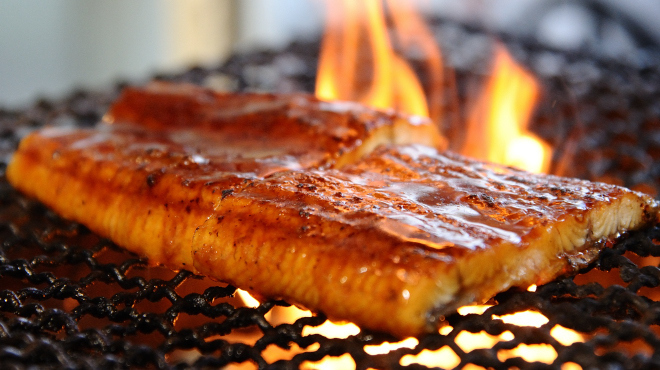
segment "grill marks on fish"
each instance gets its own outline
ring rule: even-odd
[[[607,240],[656,220],[657,205],[651,198],[619,187],[551,176],[534,175],[436,150],[442,141],[430,122],[376,111],[351,103],[325,103],[303,95],[227,95],[189,86],[156,84],[145,89],[128,88],[106,116],[107,122],[94,129],[51,128],[29,135],[21,144],[6,173],[12,185],[37,198],[67,218],[76,220],[128,249],[175,268],[188,268],[269,297],[284,298],[337,319],[347,319],[369,328],[404,336],[435,330],[438,319],[461,305],[484,300],[509,287],[543,283],[588,264]]]

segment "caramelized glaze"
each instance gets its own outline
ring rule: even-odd
[[[104,119],[111,124],[125,122],[158,131],[176,131],[176,135],[187,144],[193,143],[204,155],[233,155],[227,160],[232,161],[236,158],[261,158],[286,157],[302,164],[302,168],[335,166],[349,162],[365,154],[379,144],[388,143],[421,143],[432,146],[440,146],[443,139],[429,120],[419,117],[407,117],[393,111],[383,112],[350,102],[324,102],[305,94],[280,95],[247,93],[239,94],[220,93],[190,85],[181,85],[154,83],[144,88],[126,88]],[[195,143],[199,135],[209,136],[200,143]],[[193,135],[185,130],[195,129]]]
[[[510,287],[542,283],[590,263],[603,243],[624,232],[656,221],[657,205],[651,198],[620,187],[528,173],[472,160],[427,146],[442,143],[431,122],[388,112],[379,112],[351,103],[325,103],[304,95],[222,94],[190,86],[158,84],[142,89],[128,88],[109,112],[104,123],[93,129],[50,128],[31,134],[22,141],[7,170],[8,179],[15,187],[37,198],[67,218],[73,219],[128,249],[148,257],[153,262],[202,273],[268,297],[284,298],[337,319],[351,320],[364,327],[404,336],[435,330],[441,316],[464,304],[482,301]]]
[[[426,240],[438,245],[427,244],[434,249],[445,249],[449,241],[454,250],[474,250],[486,248],[496,240],[522,245],[522,238],[538,227],[560,222],[570,215],[578,214],[593,208],[596,204],[610,202],[622,196],[627,191],[619,187],[579,180],[548,175],[536,176],[523,171],[494,164],[475,161],[450,152],[440,153],[431,148],[420,146],[382,148],[363,160],[343,169],[349,176],[349,180],[371,187],[370,194],[377,194],[378,199],[385,198],[389,201],[363,205],[382,218],[393,218],[417,229],[416,233],[427,234]]]

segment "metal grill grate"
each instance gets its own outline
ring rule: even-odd
[[[450,366],[478,365],[487,368],[560,368],[570,362],[585,368],[639,368],[660,367],[660,248],[660,227],[634,233],[602,253],[593,267],[572,278],[564,278],[538,288],[536,292],[511,290],[494,297],[493,305],[481,314],[453,315],[445,318],[452,329],[419,338],[414,348],[401,348],[382,355],[371,355],[365,347],[395,340],[387,335],[365,331],[345,339],[328,338],[318,334],[304,335],[303,328],[318,326],[326,320],[320,315],[273,326],[267,320],[268,312],[287,303],[269,300],[256,308],[246,307],[235,294],[235,289],[183,271],[177,273],[152,265],[100,238],[82,226],[63,220],[40,204],[25,198],[0,180],[0,362],[4,368],[120,368],[131,367],[162,368],[306,368],[327,356],[350,356],[358,369],[422,369],[428,366],[408,363],[408,356],[441,349]],[[568,174],[594,179],[603,178],[619,179],[628,186],[645,186],[647,190],[657,191],[659,173],[653,160],[660,145],[658,86],[648,82],[660,79],[659,71],[596,63],[546,50],[513,44],[532,68],[543,54],[562,59],[558,74],[544,77],[547,103],[539,109],[536,130],[552,142],[571,137],[579,144],[576,153],[590,156],[591,162],[568,167]],[[283,52],[237,55],[218,69],[195,68],[176,76],[159,77],[211,85],[231,85],[240,89],[311,90],[315,68],[315,45],[294,44]],[[43,101],[22,112],[0,111],[0,150],[6,160],[25,131],[45,125],[92,125],[100,118],[119,89],[101,93],[79,92],[60,102]],[[558,353],[551,365],[504,354],[524,343]],[[518,326],[496,318],[526,310],[541,312],[549,321],[539,327]],[[478,333],[506,338],[473,350],[458,344],[457,337]],[[557,325],[582,333],[585,340],[564,346],[550,334]],[[483,77],[473,72],[473,63],[457,67],[459,82]],[[597,74],[572,80],[571,70],[593,67]],[[629,74],[641,82],[639,89],[618,83],[620,76]],[[628,156],[628,168],[621,163],[620,152]],[[564,125],[561,131],[547,129],[552,124]],[[475,32],[461,29],[467,38]],[[631,144],[642,136],[641,146]],[[582,122],[577,131],[572,122]],[[294,352],[281,354],[292,347]]]

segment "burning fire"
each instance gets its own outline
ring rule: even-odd
[[[393,21],[394,33],[402,48],[413,48],[424,55],[429,78],[429,90],[426,94],[413,69],[404,59],[393,50],[388,33],[382,0],[368,0],[357,2],[343,0],[338,2],[328,2],[328,25],[323,40],[316,86],[316,96],[325,100],[352,100],[380,109],[391,108],[411,114],[429,117],[438,122],[442,119],[441,114],[443,92],[443,62],[437,43],[419,15],[414,11],[408,1],[386,0]],[[495,61],[491,78],[484,88],[472,110],[466,129],[466,142],[460,152],[466,155],[535,172],[544,172],[548,170],[551,151],[548,145],[527,131],[527,124],[532,113],[539,88],[532,76],[516,63],[503,46],[497,46],[495,53]]]

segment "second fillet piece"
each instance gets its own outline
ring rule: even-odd
[[[547,282],[563,273],[575,271],[594,259],[599,249],[625,232],[656,222],[657,204],[650,197],[615,186],[523,172],[437,151],[442,140],[429,121],[376,111],[351,103],[325,103],[303,95],[227,95],[188,86],[156,85],[143,89],[127,89],[111,109],[104,123],[93,129],[46,129],[24,138],[7,171],[9,181],[20,190],[123,247],[170,267],[191,269],[266,297],[283,298],[336,319],[350,320],[363,327],[405,336],[437,330],[438,318],[465,304],[482,301],[507,288]]]
[[[414,121],[394,112],[381,112],[350,102],[326,103],[308,95],[226,94],[188,85],[156,83],[143,88],[126,88],[97,127],[88,129],[53,127],[36,132],[23,139],[7,170],[8,181],[21,191],[40,200],[64,217],[83,223],[92,230],[125,248],[169,267],[193,269],[191,246],[194,230],[208,219],[224,198],[250,181],[261,179],[282,171],[330,168],[355,160],[379,145],[422,141],[428,145],[441,145],[442,139],[430,121],[420,118]]]
[[[642,227],[656,221],[657,205],[650,197],[616,186],[552,176],[535,175],[505,167],[476,161],[451,153],[442,153],[425,146],[380,147],[365,158],[339,170],[283,172],[249,184],[226,198],[211,218],[196,232],[193,243],[194,263],[198,270],[267,296],[283,297],[324,312],[332,318],[348,319],[367,327],[404,336],[437,330],[439,318],[466,304],[485,301],[497,293],[515,286],[525,288],[532,284],[541,284],[584,267],[597,256],[598,251],[625,231]]]

